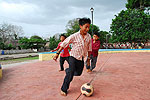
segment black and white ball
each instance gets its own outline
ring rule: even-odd
[[[81,88],[81,93],[86,96],[91,96],[93,94],[94,90],[93,86],[89,83],[86,83],[82,85]]]

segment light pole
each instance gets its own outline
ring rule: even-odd
[[[107,36],[109,34],[106,34],[106,49],[108,49],[108,45]]]
[[[92,36],[93,34],[93,16],[94,8],[92,6],[90,10],[91,11],[92,17]]]

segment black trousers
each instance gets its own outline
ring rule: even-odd
[[[91,65],[89,67],[87,64],[87,59],[86,62],[86,68],[91,70],[92,71],[96,66],[96,64],[98,56],[94,57],[93,56],[92,54],[90,57],[91,64],[90,62]]]
[[[73,76],[80,76],[82,73],[84,67],[84,63],[83,58],[81,62],[81,60],[77,60],[77,59],[71,56],[69,58],[69,68],[68,68],[64,71],[66,71],[66,76],[65,76],[63,84],[61,88],[62,91],[67,93],[67,91],[69,88],[70,83],[73,79]]]
[[[60,55],[60,70],[64,70],[64,65],[63,67],[65,60],[69,63],[69,57],[61,57]]]

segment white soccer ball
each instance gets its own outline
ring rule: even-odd
[[[93,94],[94,90],[93,86],[89,83],[86,83],[82,85],[81,88],[81,93],[86,96],[91,96]]]

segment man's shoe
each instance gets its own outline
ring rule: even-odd
[[[61,95],[63,96],[67,96],[67,93],[66,93],[61,90]]]
[[[65,71],[63,70],[59,70],[59,72],[61,71]]]
[[[93,72],[89,69],[87,69],[87,72]]]
[[[89,73],[93,72],[91,71],[90,69]]]
[[[87,72],[90,72],[90,69],[87,69]]]

